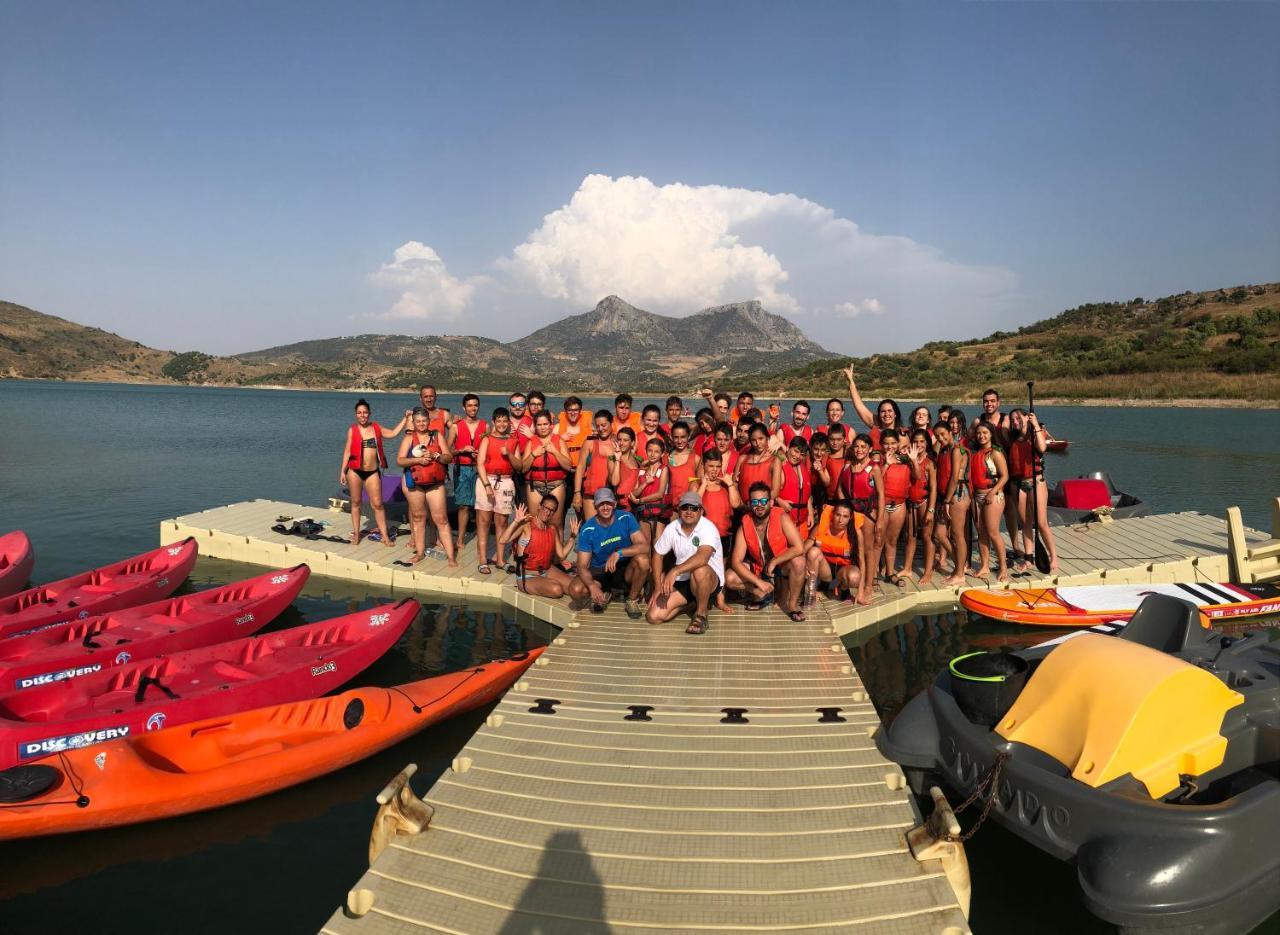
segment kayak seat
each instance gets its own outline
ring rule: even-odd
[[[1092,510],[1099,507],[1111,505],[1111,495],[1106,483],[1102,480],[1091,478],[1062,479],[1059,483],[1065,508],[1075,510]]]
[[[222,660],[218,660],[212,667],[212,671],[220,677],[228,679],[243,680],[254,678],[253,673],[232,663]]]
[[[1117,638],[1136,643],[1167,653],[1176,653],[1186,648],[1191,635],[1201,630],[1199,609],[1192,603],[1170,595],[1155,593],[1145,597],[1126,626],[1117,634]]]

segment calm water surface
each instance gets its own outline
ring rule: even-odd
[[[36,581],[52,579],[155,547],[160,519],[255,497],[321,505],[331,493],[356,394],[0,381],[5,440],[0,450],[0,530],[24,528],[38,549]],[[441,724],[372,759],[315,782],[240,806],[134,828],[0,845],[0,933],[59,930],[70,906],[83,925],[97,932],[314,932],[363,870],[375,790],[408,761],[420,765],[419,790],[434,780],[484,719],[481,711]],[[1054,434],[1071,439],[1070,455],[1049,458],[1050,479],[1106,468],[1121,488],[1149,499],[1159,511],[1195,509],[1220,515],[1227,505],[1241,505],[1248,525],[1267,527],[1271,498],[1280,492],[1280,411],[1037,407]],[[972,922],[977,932],[1046,932],[1107,931],[1079,907],[1073,872],[991,826],[968,845],[976,883]],[[389,684],[449,671],[546,641],[546,627],[498,606],[461,606],[434,599],[394,651],[361,676],[359,684]],[[850,648],[877,705],[889,716],[964,648],[1026,641],[1024,630],[946,616],[907,620]],[[317,577],[277,626],[295,625],[366,607],[389,595]],[[260,572],[250,567],[202,558],[190,586],[207,588]],[[393,424],[415,396],[370,395],[376,419]],[[484,416],[506,398],[481,397]],[[460,410],[460,397],[444,396],[440,404]],[[589,409],[609,405],[605,399],[588,399]],[[1280,934],[1275,918],[1261,930]]]

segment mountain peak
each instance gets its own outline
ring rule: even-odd
[[[624,334],[634,331],[638,325],[650,324],[650,320],[659,317],[634,306],[615,295],[609,295],[600,301],[591,312],[587,314],[589,333],[593,335]]]

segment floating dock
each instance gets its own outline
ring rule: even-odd
[[[564,603],[525,596],[501,570],[479,576],[470,542],[457,569],[431,558],[410,569],[391,564],[408,550],[365,541],[356,547],[271,532],[279,517],[325,519],[336,534],[350,529],[347,514],[271,501],[252,501],[162,522],[163,543],[195,535],[203,555],[277,567],[308,562],[315,573],[395,589],[500,599],[562,629],[549,650],[505,698],[424,799],[435,810],[425,831],[391,840],[323,930],[333,935],[516,932],[576,933],[753,932],[965,934],[968,891],[963,855],[916,860],[904,838],[917,819],[900,770],[879,755],[871,738],[880,721],[839,637],[904,614],[954,609],[960,588],[881,587],[881,599],[867,608],[821,601],[801,625],[774,611],[714,614],[708,634],[688,637],[679,622],[654,628],[627,618],[615,604],[604,615],[572,614]],[[1051,578],[1018,580],[1019,585],[1228,580],[1228,523],[1202,514],[1182,512],[1057,530],[1063,573]],[[1244,528],[1235,551],[1261,548],[1266,536]]]

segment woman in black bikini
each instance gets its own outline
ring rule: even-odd
[[[353,528],[350,544],[358,544],[361,537],[363,498],[368,498],[383,545],[392,547],[383,503],[380,471],[388,466],[382,442],[386,438],[392,438],[399,434],[406,424],[408,413],[390,430],[371,420],[371,410],[367,400],[359,399],[355,406],[356,421],[349,427],[340,462],[339,485],[350,490],[350,510]]]
[[[429,510],[449,566],[457,567],[452,531],[447,516],[446,465],[453,459],[447,433],[434,426],[429,411],[420,406],[412,411],[413,426],[401,443],[396,463],[405,470],[414,485],[406,490],[413,550],[409,564],[417,564],[424,557],[426,517]]]

